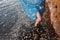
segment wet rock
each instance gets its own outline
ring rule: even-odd
[[[34,27],[30,30],[27,31],[25,27],[25,30],[22,26],[22,30],[19,31],[19,33],[20,33],[18,37],[19,37],[19,40],[21,39],[22,40],[57,40],[53,34],[55,33],[51,32],[51,29],[49,27],[51,26],[47,26],[49,25],[45,22],[47,21],[42,20],[43,24],[41,23],[38,27]],[[27,27],[27,29],[28,29],[28,28]],[[23,29],[24,29],[24,30],[23,31]]]

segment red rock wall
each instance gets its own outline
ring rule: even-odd
[[[54,28],[56,33],[60,36],[60,0],[48,0],[48,3],[47,1],[50,11],[50,16],[51,24],[52,24]]]

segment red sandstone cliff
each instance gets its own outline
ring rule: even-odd
[[[56,33],[60,36],[60,0],[48,0],[48,2],[45,4],[48,5],[48,8],[47,8],[47,6],[46,6],[46,11],[44,16],[47,21],[47,22],[52,24],[54,29],[54,28]],[[47,18],[45,16],[47,16]],[[48,8],[50,8],[48,9]],[[49,12],[50,11],[50,12]],[[59,40],[60,40],[60,39]]]

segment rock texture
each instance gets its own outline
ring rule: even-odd
[[[48,2],[51,14],[50,16],[51,20],[51,24],[52,24],[54,28],[56,33],[60,36],[60,0],[48,0]]]
[[[60,40],[60,25],[59,27],[60,23],[60,4],[59,6],[60,2],[59,4],[60,0],[47,0],[48,2],[47,1],[50,11],[51,15],[50,13],[51,25],[52,23],[54,30],[55,28],[55,34],[56,32],[59,37],[58,40]]]

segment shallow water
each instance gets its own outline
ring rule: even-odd
[[[18,2],[18,0],[0,0],[0,40],[22,40],[22,39],[19,39],[19,37],[21,36],[20,33],[25,32],[25,31],[23,28],[27,29],[27,31],[32,30],[32,29],[30,29],[30,26],[32,27],[33,25],[32,23],[34,23],[30,21],[30,19],[28,19],[28,17],[24,14],[24,12],[19,2]],[[43,30],[42,28],[40,28],[41,30],[39,30],[43,32],[43,31],[46,30],[46,34],[49,34],[49,33],[47,33],[47,31],[49,31],[48,28]],[[30,32],[26,34],[29,35],[33,37],[32,35],[30,35],[31,33]],[[40,40],[45,40],[43,37],[40,38]],[[44,34],[41,34],[42,36],[44,36]],[[46,37],[51,37],[48,35]],[[44,28],[44,27],[47,27],[45,26],[43,27]],[[25,40],[27,40],[26,38]],[[46,40],[48,39],[48,38]],[[28,20],[29,20],[29,21]],[[44,22],[43,23],[44,23]],[[24,23],[24,24],[23,24]],[[32,24],[32,25],[31,25]],[[25,27],[26,26],[26,27]],[[29,28],[29,29],[28,29]],[[32,32],[33,33],[33,32]],[[26,37],[26,36],[25,36]],[[24,39],[23,39],[24,40]],[[30,39],[29,39],[30,40]],[[32,40],[33,40],[33,39]]]

